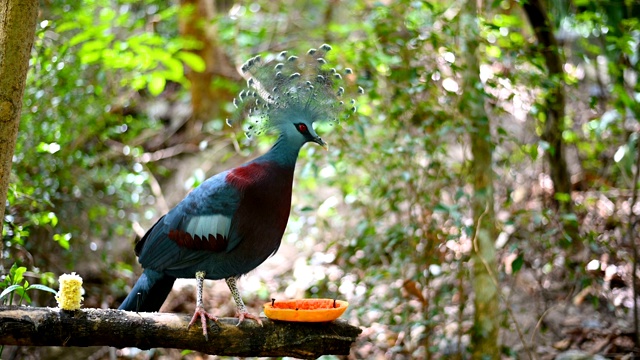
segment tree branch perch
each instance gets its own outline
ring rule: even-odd
[[[55,308],[0,306],[0,345],[42,346],[74,346],[83,347],[92,346],[135,347],[143,349],[156,348],[167,348],[188,349],[205,353],[226,356],[243,356],[316,358],[325,354],[348,355],[352,344],[360,333],[360,329],[342,320],[326,323],[298,323],[274,321],[264,318],[262,327],[252,321],[246,321],[236,327],[237,318],[221,318],[218,323],[209,322],[209,342],[205,340],[200,325],[187,330],[190,316],[186,315],[165,313],[139,313],[108,309],[83,309],[76,311],[65,311]]]

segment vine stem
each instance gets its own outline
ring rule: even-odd
[[[632,275],[633,305],[635,341],[636,347],[640,347],[640,328],[638,312],[638,287],[636,277],[638,266],[638,260],[639,256],[636,241],[634,234],[636,221],[635,220],[636,217],[633,210],[637,202],[638,196],[638,184],[640,177],[640,135],[636,140],[637,151],[636,154],[636,166],[632,186],[632,196],[630,206],[630,210],[627,237],[631,244],[631,248],[633,253]]]
[[[514,314],[509,301],[506,298],[500,290],[499,283],[495,273],[494,273],[484,257],[480,255],[478,241],[477,237],[481,222],[483,218],[489,211],[489,203],[488,201],[483,213],[478,218],[476,225],[476,230],[472,242],[475,252],[485,267],[498,293],[500,298],[505,305],[506,309],[516,328],[519,338],[523,345],[528,355],[529,359],[533,360],[534,356],[530,346],[527,342],[520,326]]]

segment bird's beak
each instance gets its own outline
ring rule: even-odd
[[[321,146],[327,151],[328,151],[328,144],[323,140],[319,137],[315,137],[313,140],[313,141]]]

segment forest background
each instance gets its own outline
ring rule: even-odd
[[[268,149],[273,137],[246,138],[240,128],[226,127],[225,120],[234,109],[231,101],[244,84],[237,67],[250,56],[287,50],[300,53],[326,42],[334,47],[327,58],[339,69],[354,68],[348,83],[365,88],[357,113],[337,126],[317,129],[330,146],[328,153],[313,145],[303,148],[296,175],[292,214],[280,252],[240,281],[243,296],[254,313],[270,298],[318,297],[341,298],[353,304],[343,317],[364,330],[352,351],[351,358],[553,358],[572,349],[621,359],[638,356],[637,269],[640,88],[638,84],[639,4],[633,0],[353,1],[327,0],[303,1],[157,0],[43,0],[39,4],[2,227],[2,289],[12,289],[2,303],[56,306],[52,294],[27,286],[40,283],[57,289],[56,276],[74,271],[84,277],[84,307],[117,308],[141,271],[132,250],[135,239],[206,177],[255,157]],[[193,281],[179,282],[162,311],[191,313],[194,305]],[[234,314],[228,291],[218,283],[208,285],[209,308],[219,315]],[[141,354],[127,349],[117,352],[123,359],[163,355],[197,358],[199,354],[164,349]],[[6,348],[4,356],[46,358],[54,349]],[[76,349],[98,360],[102,349]]]

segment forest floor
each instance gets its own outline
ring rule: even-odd
[[[555,359],[561,354],[578,350],[584,355],[601,355],[614,359],[633,359],[634,340],[632,309],[627,302],[632,298],[631,288],[622,283],[612,284],[618,288],[611,289],[612,279],[596,281],[579,291],[565,289],[567,282],[540,284],[532,270],[523,270],[517,277],[510,291],[511,295],[503,306],[509,306],[522,333],[522,339],[512,320],[508,331],[502,331],[502,343],[518,352],[520,358]],[[592,275],[604,277],[604,273],[597,272]],[[530,348],[526,350],[523,342]],[[631,264],[625,264],[629,269]]]

